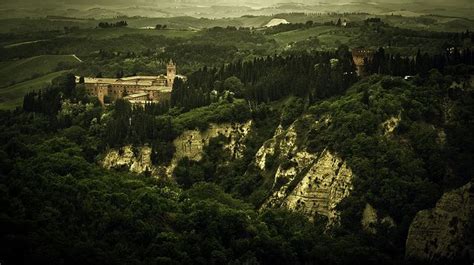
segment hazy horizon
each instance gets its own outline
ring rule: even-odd
[[[328,1],[294,0],[287,1],[275,0],[254,1],[244,0],[174,0],[168,1],[158,0],[46,0],[39,2],[31,0],[4,0],[0,5],[0,18],[5,19],[12,18],[56,16],[102,19],[123,16],[133,16],[157,18],[164,17],[190,16],[200,18],[210,18],[239,17],[244,15],[267,16],[283,13],[365,13],[377,15],[396,14],[404,16],[420,16],[433,14],[437,15],[470,18],[474,9],[472,0],[458,0],[447,2],[440,0],[431,1],[423,0],[416,1],[402,0],[375,0],[370,2],[350,1],[346,0]]]
[[[414,1],[410,0],[373,0],[369,2],[344,0],[323,1],[303,0],[289,0],[285,1],[277,0],[262,0],[258,1],[238,0],[172,0],[168,1],[162,0],[80,0],[46,0],[39,2],[35,0],[3,0],[0,6],[21,7],[62,6],[82,6],[86,5],[105,6],[128,6],[141,5],[145,6],[162,5],[193,5],[216,6],[220,5],[235,6],[264,7],[272,6],[280,4],[299,4],[312,5],[325,4],[329,5],[334,4],[412,4],[429,3],[430,5],[449,6],[471,8],[474,6],[473,0],[454,0],[450,1],[438,0],[418,0]]]

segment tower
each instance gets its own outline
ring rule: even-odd
[[[364,76],[365,74],[365,64],[367,61],[371,61],[373,57],[373,51],[369,49],[360,48],[356,48],[352,50],[352,54],[353,60],[357,70],[356,71],[358,76]]]
[[[171,58],[169,62],[167,65],[167,86],[169,87],[173,87],[173,83],[176,76],[176,65]]]

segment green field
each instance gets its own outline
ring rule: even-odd
[[[118,28],[96,29],[86,29],[76,32],[69,34],[69,36],[74,37],[78,37],[91,38],[96,40],[105,39],[117,38],[126,35],[137,34],[151,36],[163,36],[171,38],[175,38],[179,37],[184,38],[188,38],[196,35],[197,31],[191,30],[182,30],[168,29],[164,30],[144,29],[135,28],[127,27],[122,28]]]
[[[12,61],[0,62],[0,88],[10,86],[14,84],[45,75],[54,72],[58,71],[58,65],[62,64],[64,67],[77,65],[79,63],[78,59],[71,55],[42,55],[29,58]]]
[[[322,26],[320,27],[315,27],[307,29],[299,29],[278,33],[271,35],[269,35],[269,38],[275,39],[280,45],[286,44],[291,42],[295,42],[305,40],[313,36],[318,36],[321,34],[326,33],[334,29],[336,27],[332,26]]]
[[[359,29],[355,28],[343,28],[332,26],[320,26],[306,29],[300,29],[278,33],[277,34],[269,35],[268,38],[275,39],[280,46],[284,47],[288,44],[294,42],[303,41],[308,39],[311,37],[317,37],[320,41],[322,47],[329,48],[337,48],[341,44],[346,44],[350,46],[350,40],[358,37],[360,33]]]
[[[45,87],[51,83],[51,80],[68,71],[64,70],[66,71],[61,71],[50,73],[46,75],[30,80],[7,87],[0,89],[0,109],[12,109],[18,106],[21,106],[23,100],[23,96],[28,92],[41,89]]]

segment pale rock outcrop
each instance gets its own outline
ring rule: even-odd
[[[338,216],[336,209],[341,200],[348,196],[353,188],[352,183],[353,173],[344,161],[325,149],[301,180],[282,202],[282,206],[293,210],[297,210],[313,217],[316,213],[328,217],[330,223],[334,222]]]
[[[305,151],[299,152],[293,157],[290,160],[293,165],[285,169],[280,165],[277,170],[275,177],[274,188],[281,178],[286,179],[285,184],[277,188],[262,206],[262,208],[277,207],[284,207],[293,210],[302,212],[311,218],[317,214],[327,216],[330,224],[338,221],[338,213],[336,209],[341,200],[348,196],[352,189],[352,180],[353,176],[352,172],[345,162],[330,152],[326,150],[318,157]]]
[[[299,121],[318,129],[330,123],[330,117],[323,117],[316,121],[310,116],[305,116],[302,120],[296,121],[285,130],[280,125],[275,133],[273,138],[265,142],[256,155],[255,164],[262,171],[266,170],[267,157],[276,155],[280,163],[277,167],[273,178],[272,193],[262,205],[261,209],[282,207],[301,212],[312,218],[317,214],[327,216],[330,224],[338,221],[338,214],[336,208],[340,201],[349,195],[352,188],[353,173],[343,160],[328,150],[325,150],[319,154],[310,153],[303,147],[297,145],[298,134],[296,128]]]
[[[273,137],[265,142],[256,154],[255,159],[255,163],[261,170],[265,170],[266,163],[269,156],[273,156],[278,149],[280,155],[287,155],[294,150],[296,141],[296,132],[293,124],[285,131],[281,125],[279,125],[276,130]]]
[[[294,156],[289,160],[291,166],[287,167],[283,165],[279,165],[274,177],[274,181],[272,189],[275,191],[267,200],[263,205],[262,208],[274,207],[278,207],[283,206],[283,202],[289,193],[288,189],[291,187],[291,183],[294,183],[295,179],[304,169],[308,167],[313,163],[316,158],[316,156],[305,151],[300,151]],[[279,183],[284,185],[278,185]]]
[[[438,144],[442,146],[443,145],[446,143],[447,134],[446,133],[444,129],[445,128],[440,128],[438,129],[437,130],[437,136],[438,136],[436,140]]]
[[[410,226],[406,243],[406,256],[409,258],[431,261],[443,260],[445,259],[450,260],[461,257],[468,257],[471,261],[474,260],[474,244],[472,236],[474,210],[474,187],[471,182],[457,189],[445,193],[437,203],[435,208],[419,211],[415,217]]]
[[[107,152],[104,158],[101,162],[103,167],[108,169],[115,168],[123,168],[127,169],[131,172],[138,173],[142,173],[148,171],[152,173],[156,171],[156,168],[152,165],[150,157],[151,152],[151,148],[149,146],[145,146],[138,148],[134,148],[129,145],[123,147],[119,149],[112,149]]]
[[[201,160],[204,147],[208,145],[210,139],[214,138],[221,135],[229,139],[229,143],[224,146],[225,150],[229,151],[233,158],[241,158],[245,149],[243,142],[251,130],[252,125],[252,121],[250,120],[245,123],[240,124],[238,123],[210,124],[208,129],[203,131],[195,130],[190,130],[183,132],[180,136],[175,139],[173,143],[176,149],[176,150],[170,165],[167,171],[169,177],[179,161],[180,160],[185,157],[189,158],[190,160],[199,161]]]
[[[380,218],[378,213],[376,209],[372,207],[372,205],[368,203],[366,203],[366,205],[363,211],[362,216],[361,223],[362,227],[366,232],[374,234],[378,232],[377,231],[375,227],[378,223],[386,225],[389,227],[393,227],[396,225],[394,220],[390,216],[386,216],[382,218]]]
[[[391,117],[382,123],[382,125],[383,131],[385,136],[392,134],[396,128],[399,124],[401,120],[401,114],[397,115],[399,116],[395,116]]]
[[[376,233],[376,229],[372,226],[378,222],[377,212],[368,202],[363,210],[361,222],[362,228],[366,231],[370,233]]]
[[[251,130],[252,124],[252,120],[244,123],[238,123],[210,124],[209,128],[203,131],[195,130],[187,130],[175,139],[173,143],[176,150],[171,161],[170,165],[157,167],[152,164],[151,159],[151,148],[148,146],[135,147],[129,146],[125,146],[119,149],[112,149],[107,152],[101,162],[102,166],[108,169],[115,168],[124,168],[136,173],[150,172],[153,176],[163,176],[170,177],[179,160],[185,157],[195,161],[201,160],[204,147],[208,145],[210,139],[222,135],[228,139],[228,143],[224,147],[225,150],[229,151],[234,158],[238,158],[242,156],[245,149],[243,142]]]

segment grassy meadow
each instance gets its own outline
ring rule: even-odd
[[[13,109],[22,105],[23,100],[23,96],[28,92],[41,89],[49,85],[53,79],[68,71],[66,70],[62,71],[59,71],[47,74],[31,80],[25,81],[8,87],[0,88],[0,109]]]

